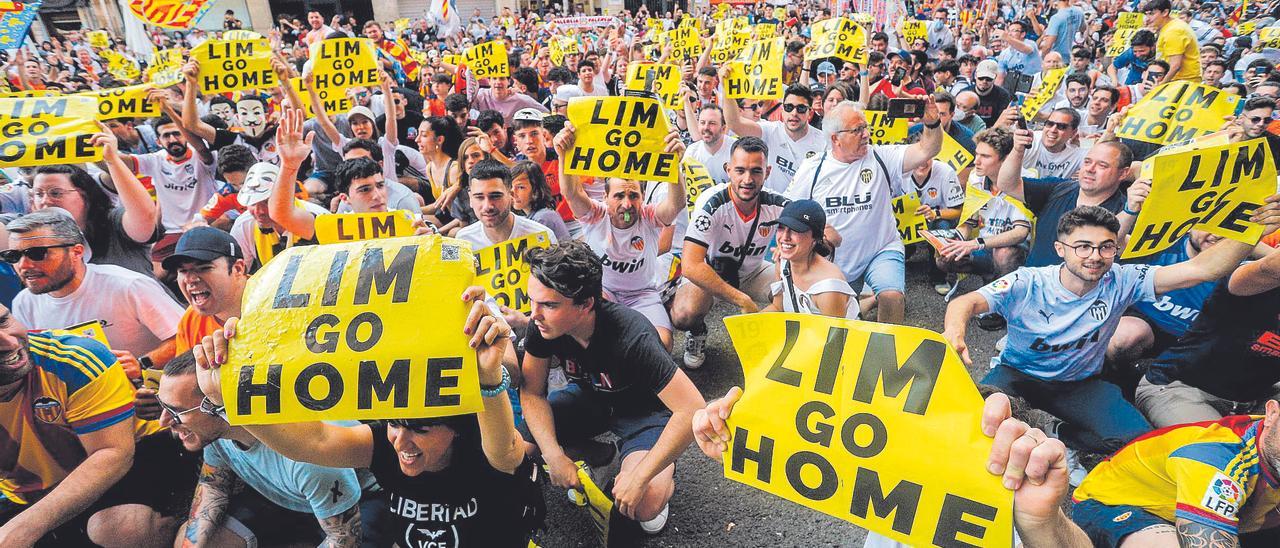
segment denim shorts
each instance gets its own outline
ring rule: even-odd
[[[861,291],[864,284],[869,286],[876,295],[890,290],[905,293],[905,257],[903,251],[899,249],[886,249],[877,253],[871,260],[861,278],[849,282],[856,293]]]

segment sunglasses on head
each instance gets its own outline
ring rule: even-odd
[[[785,112],[789,113],[794,111],[800,114],[804,114],[808,112],[810,108],[808,105],[798,104],[787,104],[783,103],[782,107]]]
[[[64,248],[71,247],[78,244],[70,243],[65,243],[54,245],[33,247],[21,250],[15,249],[0,251],[0,260],[10,264],[17,264],[24,256],[33,261],[43,261],[47,256],[49,250],[59,248]]]

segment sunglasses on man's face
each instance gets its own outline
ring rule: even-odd
[[[49,250],[54,249],[71,247],[78,244],[70,243],[33,247],[19,250],[15,249],[0,251],[0,260],[10,264],[17,264],[24,256],[33,261],[41,261],[45,260],[48,254]]]
[[[810,108],[808,105],[798,104],[783,104],[782,107],[785,112],[789,113],[794,111],[800,114],[804,114],[808,112]]]

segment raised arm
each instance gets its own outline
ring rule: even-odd
[[[907,173],[934,160],[941,150],[943,134],[940,123],[940,117],[937,105],[931,97],[925,96],[925,111],[921,119],[923,123],[921,136],[918,142],[909,146],[904,153],[902,171]],[[891,178],[898,178],[902,174],[885,174]]]
[[[387,71],[381,71],[379,85],[383,96],[385,115],[385,138],[387,142],[394,146],[399,146],[398,133],[398,122],[395,111],[396,107],[391,86],[392,77]]]
[[[140,243],[150,242],[155,234],[159,218],[158,206],[118,151],[118,139],[99,121],[101,132],[93,136],[91,142],[93,146],[103,150],[103,162],[119,196],[124,211],[122,223],[125,233],[131,240]]]
[[[303,125],[306,117],[301,109],[287,109],[282,117],[277,134],[277,148],[281,163],[281,172],[268,200],[268,212],[271,219],[278,223],[287,231],[302,239],[311,239],[314,235],[314,215],[302,208],[295,205],[294,186],[300,167],[310,154],[314,133],[303,136]]]
[[[1014,147],[1004,160],[995,182],[998,190],[1003,193],[1024,203],[1026,202],[1025,191],[1022,175],[1023,158],[1027,149],[1031,146],[1033,135],[1029,130],[1021,129],[1014,129]]]
[[[336,148],[341,141],[342,136],[323,107],[323,102],[315,88],[314,83],[314,76],[310,71],[302,76],[303,84],[309,97],[313,116],[322,131]],[[300,101],[297,108],[301,108]]]
[[[1157,269],[1154,276],[1155,293],[1161,294],[1222,278],[1237,268],[1240,262],[1254,250],[1254,245],[1227,239],[1224,239],[1208,249],[1202,251],[1193,259]],[[1265,204],[1252,213],[1248,221],[1263,225],[1263,235],[1269,235],[1280,226],[1280,193],[1268,197]]]
[[[737,135],[742,136],[762,137],[762,129],[758,122],[745,118],[741,114],[736,101],[732,99],[725,99],[723,106],[724,114],[729,129]],[[723,66],[719,70],[719,75],[722,86],[727,84],[729,69]]]
[[[569,152],[573,147],[576,136],[575,128],[571,122],[566,122],[565,126],[552,142],[559,157],[560,167],[560,178],[561,192],[564,198],[568,203],[575,218],[583,218],[592,212],[593,205],[592,201],[586,192],[578,176],[565,173],[565,162]]]
[[[181,125],[194,134],[209,143],[213,143],[216,138],[216,131],[214,127],[202,121],[199,116],[196,104],[197,84],[197,79],[199,75],[199,65],[193,60],[189,60],[182,70],[185,77],[183,88],[184,92]]]
[[[1239,296],[1253,296],[1270,290],[1280,286],[1280,253],[1274,251],[1261,259],[1239,267],[1231,276],[1228,288],[1231,294]]]
[[[686,209],[687,193],[687,183],[683,169],[678,169],[678,181],[673,184],[667,190],[666,198],[661,203],[657,204],[655,212],[658,220],[665,226],[672,225],[682,210]],[[683,158],[685,146],[677,130],[673,130],[666,136],[666,152],[675,153],[677,158]],[[665,183],[652,183],[656,184],[667,184]]]

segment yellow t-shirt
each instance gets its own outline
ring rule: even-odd
[[[1171,56],[1183,55],[1182,64],[1179,71],[1173,80],[1187,80],[1199,82],[1201,78],[1201,70],[1199,58],[1199,47],[1191,27],[1185,22],[1177,18],[1172,18],[1159,30],[1156,47],[1159,58],[1168,61]]]

